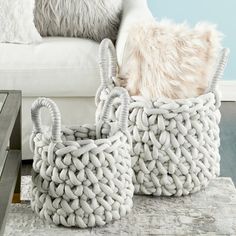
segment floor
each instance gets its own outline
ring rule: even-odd
[[[9,210],[4,236],[63,236],[67,235],[72,236],[107,236],[154,235],[164,236],[165,235],[174,235],[178,236],[189,235],[236,235],[236,190],[231,179],[222,177],[211,181],[208,187],[200,192],[179,198],[177,197],[150,197],[138,195],[133,198],[134,204],[133,208],[130,214],[120,220],[114,221],[103,227],[98,227],[81,230],[77,228],[68,228],[55,226],[44,221],[36,214],[31,209],[29,201],[24,201],[20,204],[12,204]],[[22,177],[22,199],[30,199],[31,180],[29,176]],[[62,214],[59,218],[64,218]],[[63,212],[65,210],[59,209]]]
[[[221,157],[221,176],[227,177],[231,177],[235,185],[236,183],[236,102],[223,102],[221,108],[222,118],[220,126],[221,128],[221,145],[220,149]],[[23,161],[22,175],[29,175],[31,171],[31,167],[32,163],[31,161]]]

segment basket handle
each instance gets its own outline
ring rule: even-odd
[[[124,88],[116,87],[118,88],[114,88],[109,95],[107,100],[105,102],[104,107],[102,111],[100,119],[97,126],[97,136],[100,137],[101,135],[101,128],[103,123],[108,120],[110,112],[112,108],[113,102],[115,98],[120,97],[121,99],[121,112],[119,116],[118,125],[118,130],[120,130],[124,132],[125,133],[127,133],[128,127],[128,122],[129,102],[129,98],[127,90],[124,89]]]
[[[211,92],[215,92],[218,81],[222,79],[223,77],[224,71],[226,67],[228,61],[230,50],[227,48],[223,48],[220,53],[219,58],[213,78],[211,82],[211,84],[207,90],[206,93]]]
[[[52,141],[55,142],[61,142],[61,115],[58,107],[55,102],[50,99],[42,97],[43,98],[39,98],[32,104],[31,111],[31,117],[33,124],[33,132],[34,134],[41,133],[43,132],[41,124],[40,109],[44,107],[48,108],[52,119]]]
[[[103,89],[107,88],[111,83],[112,85],[113,78],[116,77],[117,73],[117,64],[116,51],[114,46],[111,40],[109,39],[104,39],[101,43],[99,47],[99,66],[100,70],[101,84],[97,92],[95,100],[96,105],[98,104],[100,100],[100,96]]]

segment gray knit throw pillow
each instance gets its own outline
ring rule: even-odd
[[[122,5],[122,0],[36,0],[35,15],[35,23],[36,27],[42,36],[54,36],[77,37],[87,38],[92,39],[99,42],[105,38],[110,38],[111,40],[115,40],[117,35],[120,22],[121,13]]]

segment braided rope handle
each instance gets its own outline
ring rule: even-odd
[[[217,64],[215,72],[211,82],[211,84],[207,90],[206,89],[206,93],[211,92],[215,92],[218,81],[222,79],[223,77],[224,71],[226,67],[228,61],[230,50],[227,48],[225,48],[221,50]]]
[[[100,120],[98,121],[96,133],[97,133],[97,137],[101,137],[101,128],[104,122],[105,122],[109,119],[109,115],[111,110],[113,106],[113,100],[114,102],[115,98],[120,97],[121,99],[121,112],[118,121],[118,126],[117,128],[127,134],[128,126],[129,105],[129,96],[127,90],[123,88],[117,87],[118,88],[114,88],[109,95],[108,98],[105,103],[101,114]]]
[[[101,84],[98,90],[96,95],[95,100],[97,106],[100,100],[100,95],[103,89],[107,88],[112,82],[114,77],[116,77],[117,73],[117,63],[116,50],[111,40],[109,39],[104,39],[101,43],[99,47],[99,66],[100,70]]]
[[[55,142],[61,142],[61,115],[58,107],[55,102],[50,99],[41,97],[43,98],[39,98],[32,104],[31,111],[31,117],[33,124],[33,134],[42,133],[43,133],[41,122],[40,111],[40,109],[44,107],[48,108],[52,119],[52,141]]]

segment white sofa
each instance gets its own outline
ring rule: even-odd
[[[90,123],[94,123],[94,116],[95,110],[94,97],[100,82],[98,63],[98,52],[99,44],[91,40],[76,38],[47,37],[40,44],[26,45],[0,43],[0,88],[5,89],[22,90],[23,96],[22,121],[23,137],[23,159],[32,159],[32,154],[29,148],[29,139],[32,129],[30,114],[31,103],[39,96],[44,96],[52,98],[58,105],[62,114],[62,123],[66,125]],[[127,35],[127,31],[131,24],[145,20],[152,16],[148,8],[146,0],[124,0],[122,18],[117,40],[117,50],[118,64],[121,65]],[[43,111],[43,123],[49,125],[51,120],[47,111]]]

